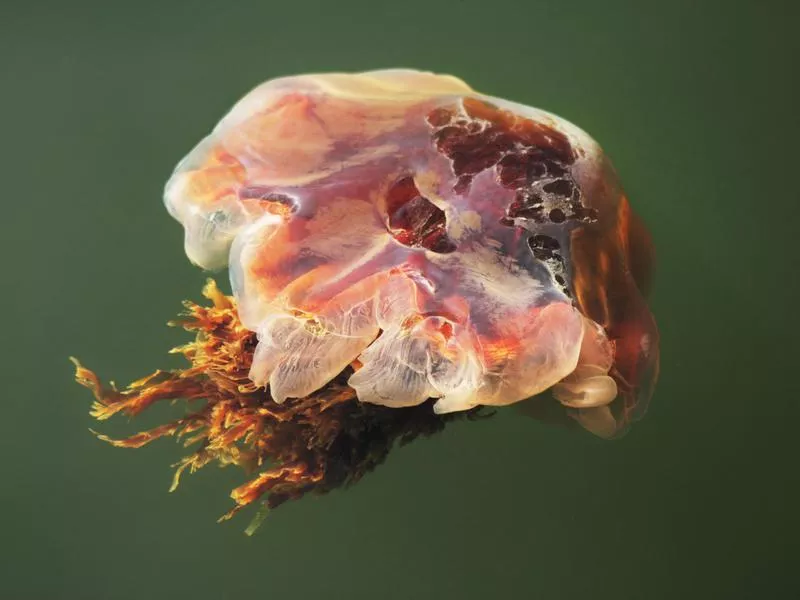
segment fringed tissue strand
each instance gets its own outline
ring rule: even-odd
[[[251,503],[260,501],[261,507],[247,532],[254,532],[267,510],[311,492],[321,494],[355,482],[385,460],[393,446],[441,431],[447,422],[463,417],[475,419],[479,410],[438,416],[431,409],[430,403],[402,409],[360,403],[346,382],[354,367],[349,367],[324,388],[304,398],[275,403],[264,388],[255,386],[248,377],[256,344],[255,334],[241,326],[234,299],[223,294],[211,279],[202,293],[211,303],[206,306],[187,301],[181,319],[170,323],[195,333],[195,340],[172,351],[183,355],[190,364],[185,369],[156,372],[129,385],[124,391],[102,384],[97,375],[74,359],[77,381],[92,390],[96,399],[90,413],[101,422],[117,414],[136,416],[158,402],[182,402],[187,408],[185,417],[123,439],[113,439],[97,433],[100,439],[120,448],[138,448],[165,436],[179,437],[191,451],[177,463],[170,492],[176,488],[184,471],[193,472],[209,464],[236,465],[252,475],[250,480],[230,492],[235,504],[220,520],[226,520]]]

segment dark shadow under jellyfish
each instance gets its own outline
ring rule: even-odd
[[[180,350],[189,362],[184,370],[156,372],[121,391],[103,386],[92,372],[78,365],[77,378],[96,392],[92,415],[102,420],[118,413],[135,415],[160,401],[186,400],[184,417],[122,440],[104,439],[117,446],[138,447],[164,436],[181,436],[193,451],[179,463],[175,478],[213,462],[239,465],[250,473],[249,481],[233,491],[234,507],[225,517],[256,501],[269,509],[310,492],[323,493],[354,482],[383,461],[394,446],[441,430],[450,420],[487,414],[495,407],[517,404],[540,419],[579,425],[600,437],[615,438],[644,413],[658,375],[658,332],[645,300],[652,259],[650,238],[630,207],[610,163],[596,142],[577,127],[548,112],[477,93],[455,77],[405,70],[389,70],[355,74],[308,75],[271,80],[246,95],[178,166],[164,189],[167,209],[184,227],[188,259],[207,270],[228,267],[234,295],[226,297],[211,281],[204,290],[210,305],[188,303],[180,324],[197,336]]]

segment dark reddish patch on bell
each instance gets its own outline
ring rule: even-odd
[[[456,248],[452,240],[447,236],[446,227],[446,217],[444,211],[422,196],[411,177],[406,177],[397,181],[389,190],[387,194],[387,205],[388,223],[391,234],[399,243],[411,247],[421,247],[439,253],[446,253],[453,252]]]
[[[560,251],[560,245],[557,239],[547,235],[541,234],[537,234],[528,238],[528,245],[536,259],[546,264],[555,282],[567,296],[571,296],[571,292],[567,284],[566,275],[566,269],[564,259]]]
[[[428,114],[428,122],[435,130],[433,137],[438,150],[450,159],[456,176],[473,176],[490,167],[497,165],[498,175],[503,186],[517,188],[529,183],[531,178],[539,178],[545,174],[560,175],[566,171],[566,167],[574,162],[575,155],[568,139],[564,134],[543,123],[524,118],[486,102],[471,98],[464,98],[462,107],[438,108]]]
[[[486,102],[472,98],[464,98],[463,106],[439,107],[428,114],[427,121],[434,130],[433,139],[438,151],[450,159],[457,180],[453,191],[466,194],[475,175],[493,166],[498,180],[503,187],[518,192],[506,212],[507,219],[524,218],[540,223],[549,222],[562,223],[568,220],[591,221],[597,216],[593,210],[582,205],[579,187],[572,181],[569,168],[576,161],[576,153],[565,135],[547,124],[525,118]],[[547,182],[537,190],[536,182]]]
[[[560,246],[559,242],[555,238],[542,234],[538,234],[528,238],[528,243],[535,257],[540,260],[549,260],[559,256]]]

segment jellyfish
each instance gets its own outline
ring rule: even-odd
[[[629,204],[611,164],[597,143],[578,127],[548,112],[477,92],[455,76],[397,69],[351,74],[335,73],[273,78],[248,93],[178,165],[164,187],[167,212],[183,226],[186,256],[204,270],[228,269],[232,293],[226,296],[211,280],[203,291],[211,304],[188,303],[180,324],[197,335],[194,341],[177,349],[190,361],[187,369],[153,374],[122,391],[104,386],[93,372],[77,364],[77,379],[95,391],[94,416],[101,420],[118,413],[134,415],[159,401],[183,399],[189,408],[181,419],[121,440],[103,439],[121,447],[137,447],[166,435],[178,436],[198,448],[178,464],[174,485],[182,473],[214,462],[240,465],[254,476],[231,494],[236,504],[225,519],[258,499],[267,509],[310,492],[322,493],[354,482],[383,461],[395,444],[440,431],[451,420],[479,417],[513,404],[536,416],[577,425],[605,439],[619,436],[645,412],[658,375],[658,330],[646,302],[653,257],[651,238]]]

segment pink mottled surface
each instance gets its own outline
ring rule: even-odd
[[[611,242],[609,260],[625,263],[625,244],[613,241],[627,223],[619,212],[628,206],[598,145],[579,129],[550,113],[478,94],[457,78],[404,70],[388,70],[355,75],[335,74],[291,77],[270,81],[250,92],[178,166],[164,192],[168,209],[185,227],[187,255],[205,269],[228,266],[243,325],[257,332],[259,341],[250,378],[269,387],[275,401],[309,395],[355,361],[359,367],[349,381],[361,401],[401,407],[436,398],[437,413],[518,402],[554,386],[556,396],[587,427],[604,436],[615,432],[621,418],[607,407],[619,393],[614,368],[616,344],[607,339],[611,321],[604,323],[584,307],[596,299],[585,285],[604,285],[593,268],[578,274],[569,251],[582,228]],[[637,329],[638,335],[655,336],[654,325]]]

